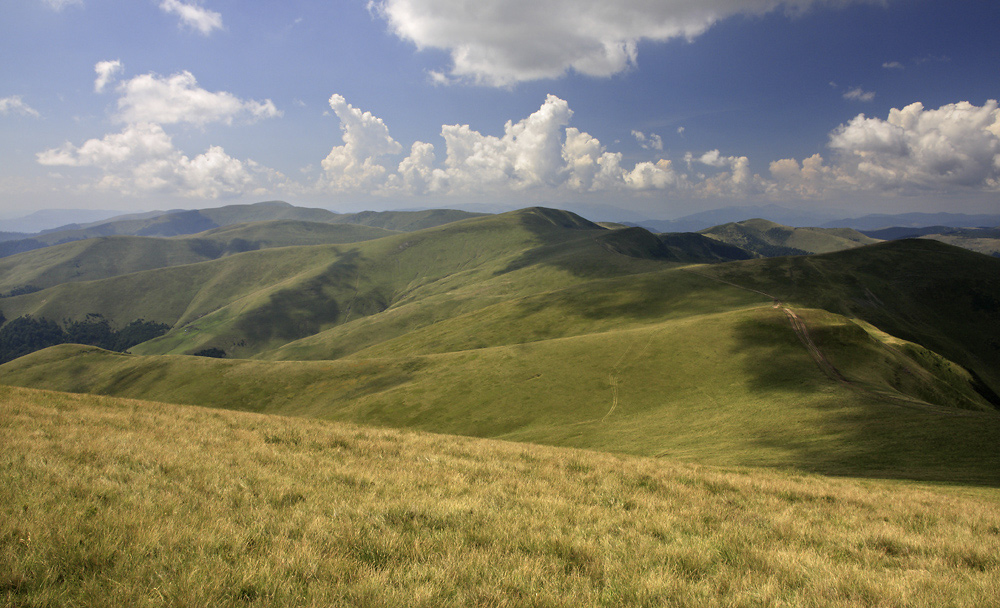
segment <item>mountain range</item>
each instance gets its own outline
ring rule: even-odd
[[[233,211],[132,220],[131,229],[175,234],[179,225],[223,224],[196,234],[176,236],[102,236],[46,247],[0,259],[0,312],[8,322],[0,331],[0,346],[49,331],[52,345],[0,365],[2,384],[476,436],[729,465],[788,467],[823,473],[994,484],[999,481],[1000,396],[1000,259],[924,238],[881,242],[849,229],[793,229],[758,219],[696,232],[655,234],[639,227],[603,227],[570,212],[540,207],[481,217],[444,211],[364,214],[351,218],[368,224],[302,220],[314,211],[269,204],[252,208],[256,219],[277,211],[283,219],[226,224]],[[110,334],[121,345],[119,332],[140,322],[162,331],[117,353],[87,344],[68,344],[51,331]]]

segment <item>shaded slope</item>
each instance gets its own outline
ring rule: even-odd
[[[771,257],[833,252],[879,242],[852,229],[846,228],[795,228],[760,219],[753,219],[744,221],[726,224],[703,230],[699,233],[751,252],[757,257]]]
[[[4,383],[416,429],[648,455],[664,455],[703,462],[793,467],[826,473],[930,479],[971,479],[999,484],[1000,415],[930,406],[902,393],[870,369],[896,376],[915,360],[874,345],[848,321],[802,311],[818,343],[857,385],[832,381],[805,350],[781,311],[769,307],[684,318],[635,329],[434,355],[357,358],[311,362],[261,362],[249,360],[208,360],[194,357],[121,355],[86,347],[56,346],[0,366],[0,378]],[[944,392],[940,384],[914,382],[920,390]]]
[[[315,333],[331,326],[435,295],[441,301],[460,288],[468,289],[468,300],[491,303],[486,282],[502,292],[535,291],[578,282],[592,276],[614,276],[656,267],[657,260],[639,260],[607,250],[596,238],[609,232],[570,213],[539,209],[531,209],[498,216],[490,216],[354,245],[283,248],[248,252],[202,263],[171,267],[71,285],[64,284],[36,293],[4,299],[0,306],[8,319],[24,314],[57,319],[71,319],[98,312],[114,322],[123,323],[141,317],[174,325],[174,330],[151,347],[163,352],[192,352],[210,346],[245,355]]]
[[[944,226],[931,226],[922,228],[900,227],[894,227],[871,231],[863,231],[870,237],[891,240],[909,238],[928,238],[995,257],[1000,257],[1000,227],[986,228],[959,228]]]
[[[206,347],[276,359],[339,359],[304,361],[211,360],[178,356],[124,356],[70,346],[48,349],[0,366],[0,382],[375,424],[722,463],[799,467],[820,472],[944,480],[955,474],[994,480],[999,417],[977,388],[985,369],[968,363],[979,347],[952,342],[950,353],[927,342],[931,330],[966,335],[982,330],[972,308],[989,306],[998,276],[995,260],[935,243],[900,242],[808,258],[753,260],[686,269],[662,257],[661,241],[643,230],[608,231],[567,212],[535,208],[347,246],[294,247],[244,253],[213,261],[54,288],[4,301],[56,311],[68,302],[110,306],[160,306],[177,316],[172,333],[133,349],[143,353],[185,353]],[[890,335],[882,319],[853,314],[851,306],[876,302],[883,317],[922,329],[906,342]],[[949,304],[967,298],[945,325],[926,315],[935,310],[929,294],[940,284],[948,285]]]
[[[921,239],[895,241],[863,248],[816,256],[759,260],[705,268],[703,272],[745,287],[766,292],[784,301],[827,310],[866,321],[890,334],[925,346],[970,370],[983,382],[983,396],[999,405],[1000,379],[1000,260],[929,240]]]

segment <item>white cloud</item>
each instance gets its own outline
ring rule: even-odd
[[[391,176],[388,185],[389,189],[400,188],[412,193],[440,192],[446,190],[448,183],[448,177],[445,171],[434,167],[435,159],[434,148],[433,144],[417,141],[412,144],[410,154],[399,163],[396,176]]]
[[[83,5],[83,0],[43,0],[41,2],[51,9],[58,12],[71,5]]]
[[[867,102],[872,101],[875,97],[875,92],[864,91],[861,87],[854,87],[843,94],[844,99]]]
[[[640,131],[632,130],[632,134],[636,139],[642,149],[663,151],[663,144],[661,136],[652,133],[647,136],[647,135]]]
[[[339,94],[331,97],[331,106],[340,119],[345,144],[335,147],[323,162],[325,174],[319,185],[323,189],[339,191],[395,192],[457,194],[491,194],[539,189],[585,192],[616,190],[648,190],[685,186],[684,177],[676,174],[669,160],[640,163],[630,170],[621,167],[622,154],[607,152],[597,139],[568,125],[572,113],[566,101],[550,94],[536,112],[517,122],[509,121],[504,125],[502,136],[485,135],[466,125],[444,125],[440,131],[446,145],[443,166],[437,166],[433,144],[422,142],[413,143],[409,153],[392,173],[379,161],[382,156],[400,153],[402,147],[393,140],[381,119],[351,106]]]
[[[904,69],[903,64],[897,61],[892,61],[888,62],[884,62],[882,65],[883,68],[888,69]]]
[[[449,51],[452,63],[449,77],[494,86],[507,86],[517,82],[557,77],[571,70],[591,76],[607,76],[627,70],[636,64],[639,41],[663,41],[676,38],[694,38],[725,18],[737,15],[759,15],[782,9],[791,12],[802,12],[817,4],[839,6],[862,2],[880,3],[884,0],[674,0],[658,2],[647,0],[482,0],[369,0],[368,9],[384,18],[397,36],[415,44],[418,49],[433,48]]]
[[[47,150],[37,154],[37,162],[46,166],[90,167],[99,169],[103,175],[92,185],[96,189],[131,195],[153,193],[165,193],[197,198],[216,198],[257,192],[256,175],[262,174],[273,179],[281,176],[262,167],[252,161],[242,162],[227,155],[221,146],[212,146],[205,152],[192,158],[187,157],[174,147],[171,139],[159,125],[151,123],[129,124],[122,132],[110,134],[101,139],[91,139],[78,147],[68,142],[59,148]]]
[[[564,180],[563,170],[562,139],[563,129],[568,125],[572,112],[565,101],[553,95],[549,95],[539,110],[517,123],[510,121],[505,124],[503,137],[484,136],[465,125],[444,126],[441,131],[447,146],[447,166],[453,181],[468,186],[492,183],[521,188],[544,184],[556,185]]]
[[[153,122],[163,124],[188,123],[199,126],[215,122],[231,124],[235,118],[241,117],[249,121],[282,116],[270,99],[260,102],[252,100],[242,100],[228,92],[210,92],[197,86],[196,78],[188,70],[165,78],[154,74],[141,75],[121,84],[119,90],[122,95],[118,102],[118,119],[125,123]]]
[[[119,60],[105,61],[98,62],[95,66],[95,72],[97,75],[94,85],[94,89],[96,93],[101,93],[107,85],[113,80],[115,76],[123,71],[123,63]]]
[[[819,197],[830,190],[838,187],[838,181],[847,176],[838,176],[837,171],[831,167],[825,166],[823,157],[817,153],[805,159],[800,163],[794,159],[782,159],[770,163],[770,173],[775,178],[775,182],[772,186],[772,191],[792,193],[797,196],[811,198]]]
[[[381,119],[352,106],[340,94],[333,94],[329,101],[330,107],[340,120],[343,145],[334,147],[321,164],[325,172],[321,186],[334,191],[359,190],[377,188],[384,184],[387,172],[386,168],[377,162],[378,158],[385,155],[399,153],[402,149],[401,145],[390,136],[387,127]]]
[[[695,163],[719,170],[710,176],[700,172],[696,174],[696,195],[704,197],[744,197],[764,192],[767,188],[767,183],[759,176],[751,172],[749,160],[746,156],[723,156],[719,150],[715,149],[696,157],[691,153],[685,154],[685,161],[690,170],[697,170]]]
[[[40,117],[40,113],[36,110],[24,102],[19,95],[8,96],[0,99],[0,115],[16,114],[38,118]]]
[[[901,109],[892,109],[886,120],[860,115],[831,132],[829,145],[837,154],[843,181],[851,181],[859,186],[886,189],[922,189],[945,190],[956,187],[995,190],[1000,188],[1000,111],[996,100],[989,100],[982,107],[965,102],[944,105],[935,110],[928,110],[920,103],[913,103]]]
[[[189,4],[176,0],[162,0],[159,6],[165,13],[178,15],[182,24],[206,36],[215,30],[223,27],[221,14],[194,4]]]

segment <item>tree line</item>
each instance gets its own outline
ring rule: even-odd
[[[77,321],[64,321],[63,325],[46,318],[35,318],[29,315],[22,316],[8,322],[0,311],[0,364],[38,350],[59,344],[70,343],[90,345],[113,351],[124,352],[133,346],[164,334],[171,326],[137,318],[120,329],[114,329],[108,320],[99,314],[88,314],[85,319]]]

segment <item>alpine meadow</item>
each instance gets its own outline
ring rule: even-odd
[[[1000,608],[1000,3],[995,0],[148,0],[18,0],[0,3],[0,608]]]
[[[216,210],[227,221],[190,235],[171,217],[101,228],[111,234],[44,246],[2,259],[2,413],[4,494],[0,586],[9,605],[301,605],[982,606],[1000,594],[1000,397],[1000,259],[930,239],[880,241],[846,229],[795,229],[756,219],[693,233],[653,233],[638,227],[598,225],[570,212],[538,207],[495,215],[393,211],[367,216],[367,224],[289,219],[297,208],[275,202]],[[136,323],[160,329],[113,347],[98,338],[135,336]],[[133,236],[159,225],[174,236]]]

